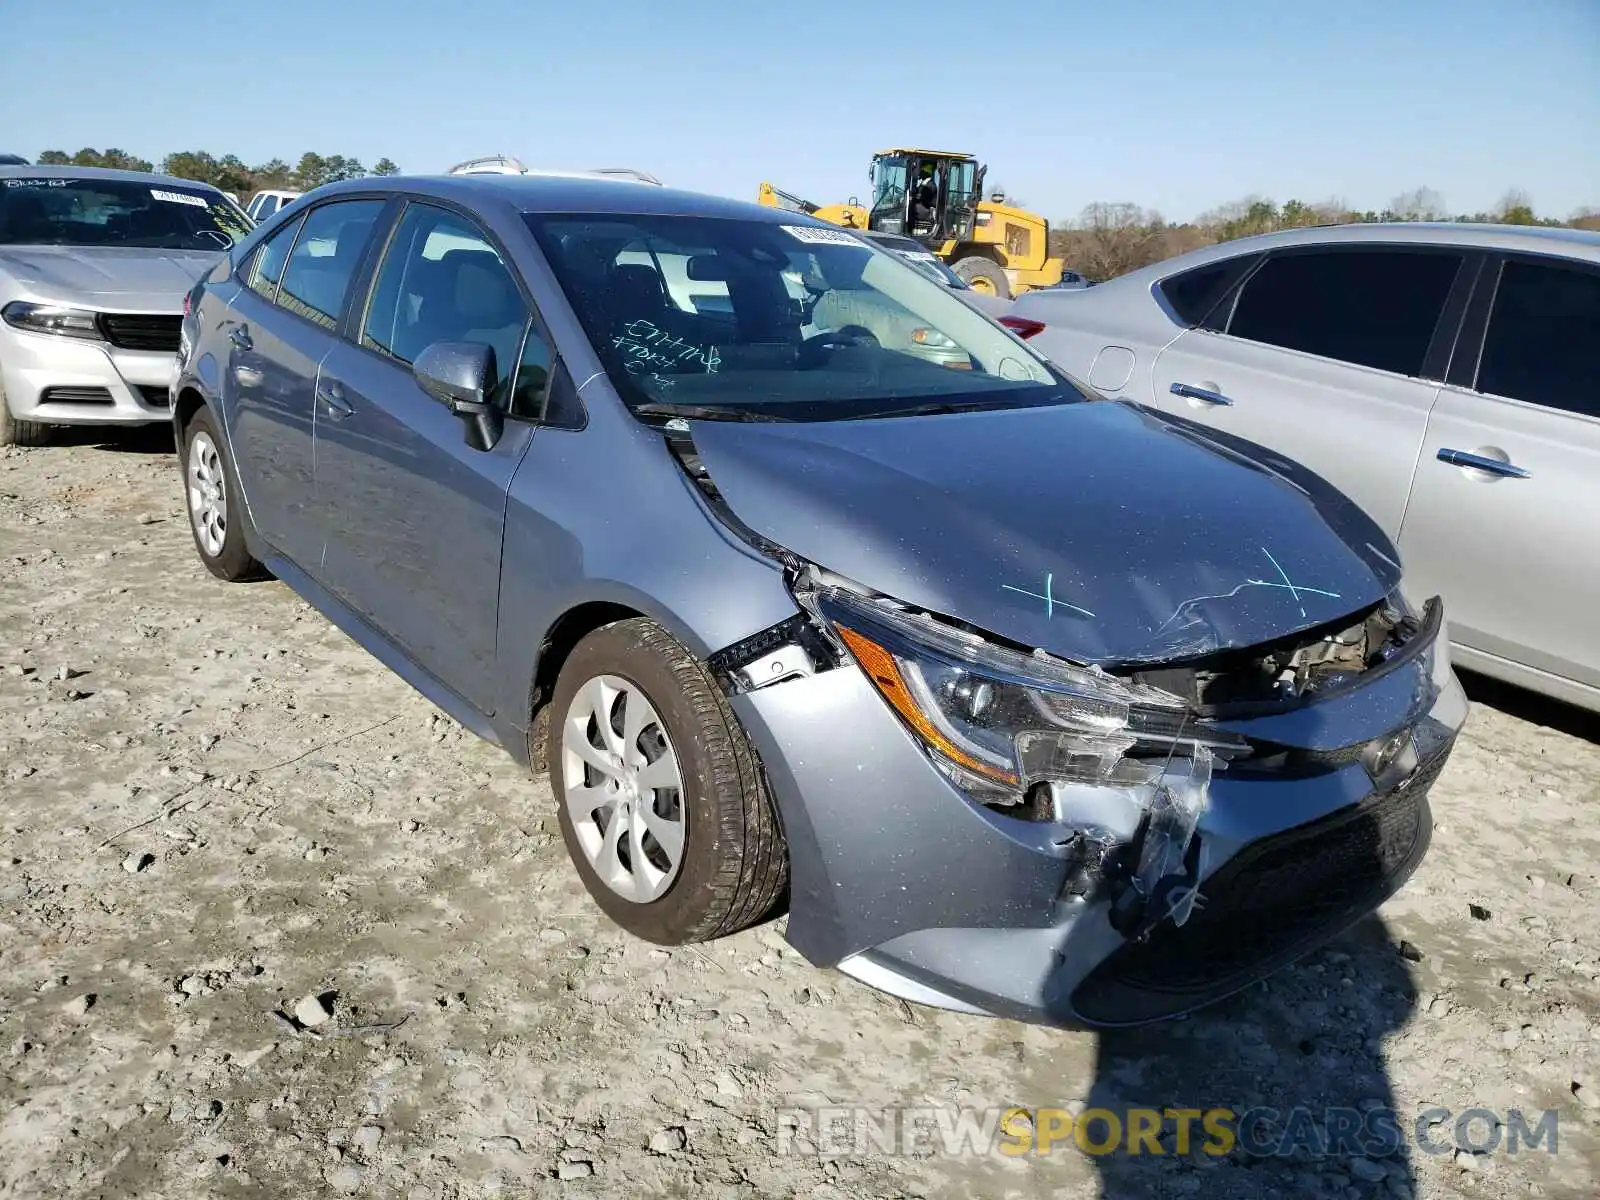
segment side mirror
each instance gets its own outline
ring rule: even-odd
[[[503,431],[504,415],[488,398],[497,376],[495,354],[491,346],[474,342],[438,342],[428,346],[418,355],[413,365],[413,375],[421,388],[464,422],[466,443],[478,450],[488,450],[497,443]]]

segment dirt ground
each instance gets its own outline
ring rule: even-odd
[[[1101,1038],[911,1007],[807,964],[783,942],[781,921],[702,947],[664,951],[625,937],[590,904],[564,854],[548,786],[461,731],[278,583],[227,587],[200,568],[186,526],[169,438],[159,431],[77,435],[50,449],[0,451],[0,1196],[366,1196],[415,1198],[639,1194],[693,1197],[1124,1197],[1594,1196],[1600,1169],[1600,721],[1485,684],[1458,750],[1433,793],[1438,826],[1430,858],[1380,918],[1251,992],[1188,1020]],[[820,1107],[1249,1107],[1392,1107],[1407,1132],[1429,1108],[1450,1109],[1428,1144],[1379,1161],[1300,1148],[1282,1158],[1086,1154],[1066,1140],[1046,1155],[952,1154],[780,1137],[786,1110]],[[1482,1121],[1464,1139],[1494,1152],[1462,1150],[1451,1121],[1470,1109],[1558,1111],[1558,1146],[1507,1152],[1504,1129]],[[272,1014],[326,993],[334,1015],[308,1032]]]

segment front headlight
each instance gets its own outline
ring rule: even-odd
[[[15,301],[0,309],[0,316],[12,327],[26,331],[91,340],[103,340],[94,312],[65,306],[19,301]]]
[[[941,771],[981,803],[1018,805],[1037,784],[1094,784],[1142,791],[1171,776],[1175,759],[1182,759],[1185,775],[1199,762],[1248,748],[1241,738],[1209,727],[1193,716],[1184,697],[1035,652],[1029,655],[939,622],[832,588],[817,591],[815,606],[875,687]]]

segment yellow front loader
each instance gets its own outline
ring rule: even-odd
[[[845,204],[817,205],[762,182],[757,202],[802,213],[848,228],[910,236],[925,244],[974,288],[1006,299],[1031,289],[1053,286],[1062,280],[1063,260],[1048,256],[1048,222],[1040,215],[1007,204],[1000,192],[984,200],[982,190],[986,170],[971,154],[901,148],[876,152],[868,175],[874,187],[869,205],[852,199]]]

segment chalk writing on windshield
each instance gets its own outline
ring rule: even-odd
[[[721,361],[716,347],[701,348],[674,336],[643,318],[629,322],[613,339],[613,345],[624,355],[626,368],[631,374],[652,373],[698,366],[707,374],[716,374]]]

